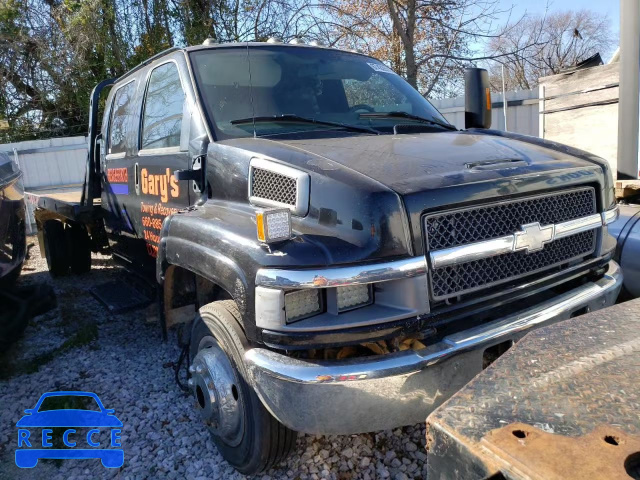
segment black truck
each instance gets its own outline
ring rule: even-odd
[[[6,287],[13,284],[20,273],[26,252],[25,214],[24,191],[22,181],[22,172],[8,154],[0,151],[0,287]]]
[[[242,473],[258,472],[283,458],[295,443],[296,432],[347,434],[391,428],[420,421],[531,329],[614,304],[623,279],[614,258],[615,242],[606,229],[617,216],[611,171],[605,161],[583,151],[531,137],[489,130],[491,103],[486,71],[471,68],[466,74],[466,130],[456,130],[426,99],[380,61],[358,53],[302,44],[270,42],[205,45],[164,51],[114,81],[106,81],[95,88],[90,109],[89,148],[85,184],[74,194],[29,193],[52,275],[89,271],[92,251],[107,249],[130,269],[155,280],[164,331],[179,320],[178,311],[193,307],[189,353],[189,389],[222,455]],[[100,129],[98,114],[100,92],[110,86]]]

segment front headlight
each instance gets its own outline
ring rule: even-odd
[[[365,284],[363,285],[353,285],[337,287],[336,290],[338,311],[342,312],[357,308],[371,304],[373,300],[372,289],[370,284]]]
[[[285,294],[284,299],[286,322],[291,323],[321,313],[323,305],[322,302],[322,291],[319,289],[304,289],[291,292]]]
[[[429,313],[429,304],[425,257],[421,256],[373,264],[354,265],[316,269],[293,269],[267,268],[259,269],[256,275],[255,300],[255,312],[256,326],[267,330],[283,332],[321,332],[361,327],[380,323],[396,321]]]

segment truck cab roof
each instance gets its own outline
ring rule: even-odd
[[[190,53],[203,50],[237,48],[251,48],[272,47],[276,46],[281,47],[314,49],[338,51],[359,55],[371,58],[363,53],[351,50],[347,50],[334,47],[301,43],[286,43],[278,41],[270,42],[254,42],[236,42],[214,43],[209,43],[184,47],[171,47],[156,54],[137,65],[117,79],[118,83],[140,69],[173,53],[178,52]]]

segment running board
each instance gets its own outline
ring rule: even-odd
[[[90,290],[91,294],[107,308],[111,313],[118,314],[146,307],[153,301],[153,294],[150,290],[149,286],[139,279],[132,276],[127,275],[122,278],[93,287]]]

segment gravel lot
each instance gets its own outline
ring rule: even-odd
[[[235,472],[220,456],[196,413],[191,397],[184,394],[175,383],[171,364],[177,360],[179,352],[174,335],[163,344],[157,323],[150,323],[144,310],[113,316],[88,292],[91,287],[122,277],[125,273],[107,257],[94,255],[92,273],[52,280],[40,255],[35,237],[30,237],[28,242],[35,243],[19,281],[23,284],[47,282],[54,286],[58,302],[58,308],[33,319],[21,340],[0,356],[0,479],[48,479],[113,478],[132,479],[145,478],[232,479],[247,478]],[[82,390],[95,392],[107,408],[112,408],[123,423],[122,442],[126,461],[121,469],[105,469],[98,460],[40,461],[35,469],[23,470],[15,467],[14,454],[17,443],[16,423],[27,408],[32,408],[42,393],[57,390]],[[294,454],[285,462],[255,479],[330,479],[421,478],[426,477],[425,425],[419,424],[391,431],[349,436],[300,436]]]

